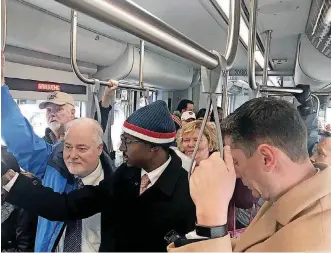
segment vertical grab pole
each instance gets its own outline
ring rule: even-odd
[[[225,75],[227,76],[223,78],[226,78],[226,81],[223,82],[222,97],[222,105],[223,113],[222,117],[223,119],[227,117],[228,111],[228,101],[227,84],[228,72],[226,71],[224,71],[223,75]],[[219,113],[217,113],[216,112],[215,110],[214,115]]]
[[[6,4],[6,0],[1,0],[1,47],[3,51],[5,48],[6,42],[7,24],[7,20],[6,11],[7,13]]]
[[[139,71],[139,84],[142,89],[144,89],[143,78],[144,62],[145,46],[145,42],[144,40],[140,40],[140,54]],[[149,90],[147,88],[144,95],[145,104],[147,105],[149,104],[148,101]]]
[[[258,0],[250,0],[250,9],[249,28],[249,32],[248,53],[248,75],[249,85],[252,90],[256,90],[258,89],[255,78],[255,56],[256,40],[257,20],[257,14]]]
[[[233,64],[236,54],[239,41],[240,17],[240,11],[241,9],[240,0],[231,0],[230,7],[231,16],[230,15],[228,36],[225,57],[216,51],[211,52],[218,57],[218,64],[217,68],[220,72],[219,80],[215,80],[212,76],[211,69],[204,66],[201,67],[201,76],[203,92],[208,93],[209,95],[209,104],[206,112],[202,122],[201,128],[199,132],[198,138],[191,158],[192,159],[188,176],[190,177],[194,169],[194,164],[195,158],[199,148],[200,142],[202,138],[205,127],[207,123],[208,115],[213,107],[214,112],[217,136],[218,138],[218,146],[221,157],[223,158],[223,142],[219,116],[218,118],[217,107],[216,94],[222,93],[222,106],[226,115],[228,108],[228,102],[227,85],[228,71]],[[218,88],[222,87],[222,91]]]
[[[227,44],[225,55],[225,57],[227,64],[226,69],[228,70],[232,68],[236,55],[239,42],[240,20],[241,14],[240,16],[241,8],[241,0],[231,0],[230,5],[229,27],[228,31]]]
[[[73,71],[76,75],[83,83],[90,84],[94,84],[95,82],[95,80],[86,78],[83,76],[79,70],[77,63],[77,20],[78,18],[77,13],[76,11],[72,9],[71,12],[71,29],[70,44],[71,64]]]
[[[271,42],[272,36],[271,38],[272,32],[272,30],[267,30],[265,31],[266,35],[266,38],[264,47],[265,47],[264,63],[263,76],[262,84],[265,86],[267,86],[268,78],[268,69],[270,53]]]
[[[94,110],[96,110],[97,116],[97,120],[101,125],[101,113],[99,104],[98,99],[98,93],[100,88],[100,84],[105,82],[101,82],[97,79],[91,79],[85,78],[79,70],[77,63],[77,21],[78,17],[76,11],[72,9],[71,12],[71,30],[70,43],[71,65],[73,70],[77,77],[83,82],[87,84],[93,85],[95,86],[90,86],[92,93],[93,99],[92,97],[91,115],[92,119],[93,117]]]
[[[139,84],[141,88],[144,88],[143,81],[143,76],[144,62],[144,58],[145,44],[144,40],[140,40],[140,54],[139,71]]]

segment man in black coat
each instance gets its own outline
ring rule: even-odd
[[[1,195],[1,250],[7,252],[33,252],[34,250],[35,238],[37,226],[37,215],[32,214],[22,208],[18,207],[6,202],[6,198],[7,192],[2,188]],[[12,154],[8,152],[6,146],[1,146],[1,162],[2,166],[6,166],[11,168],[15,171],[20,172],[20,168],[15,158]],[[31,178],[37,185],[41,182],[30,173],[23,173],[27,176]]]
[[[40,215],[50,220],[68,220],[83,219],[101,211],[103,217],[101,223],[101,242],[100,251],[166,251],[167,243],[164,239],[165,235],[172,230],[183,235],[194,229],[196,217],[194,204],[190,196],[187,172],[181,166],[181,160],[169,147],[174,140],[176,133],[174,124],[166,105],[164,101],[157,101],[152,104],[144,107],[133,113],[124,123],[121,148],[127,161],[128,162],[119,167],[110,179],[106,179],[97,186],[86,186],[79,190],[74,191],[68,194],[56,194],[52,189],[34,185],[22,175],[14,174],[9,171],[2,177],[4,187],[9,192],[8,199],[10,203],[15,204],[36,212]],[[14,183],[13,187],[7,187],[9,182]]]

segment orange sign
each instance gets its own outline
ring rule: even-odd
[[[37,88],[38,91],[50,91],[48,92],[60,91],[60,84],[56,84],[44,83],[38,83]]]

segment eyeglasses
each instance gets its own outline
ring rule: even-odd
[[[125,152],[127,149],[127,145],[129,144],[141,142],[140,140],[132,140],[125,138],[122,134],[120,138],[121,140],[121,145],[123,145]]]

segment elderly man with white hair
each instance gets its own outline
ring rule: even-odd
[[[104,178],[108,178],[116,168],[112,160],[103,147],[102,139],[103,131],[99,123],[94,120],[86,118],[76,119],[70,119],[65,130],[65,143],[50,144],[35,134],[32,127],[26,118],[22,114],[18,106],[13,99],[7,86],[3,82],[1,89],[1,135],[8,148],[8,151],[14,155],[22,169],[35,175],[42,180],[43,185],[51,188],[55,191],[61,193],[67,193],[84,185],[98,185]],[[99,250],[101,239],[100,229],[101,219],[100,213],[86,219],[73,222],[62,222],[52,221],[39,217],[36,238],[35,251],[39,252],[64,251],[68,252],[79,251],[95,252]]]

